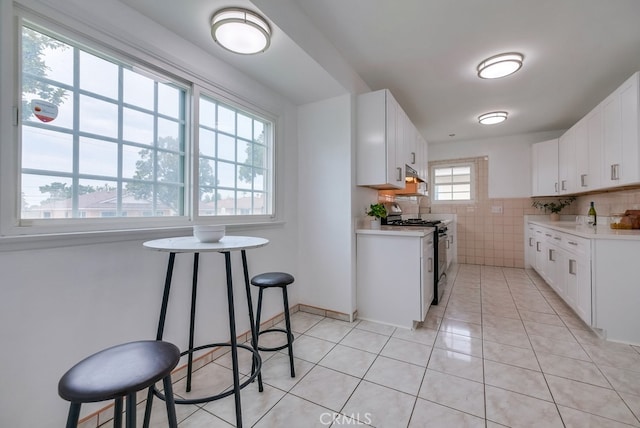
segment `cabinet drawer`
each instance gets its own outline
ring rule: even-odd
[[[575,235],[563,234],[562,247],[571,253],[575,254],[579,256],[590,256],[590,240],[588,239],[576,236]]]

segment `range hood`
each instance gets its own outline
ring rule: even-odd
[[[398,196],[428,196],[428,185],[422,178],[418,176],[417,171],[408,165],[405,165],[405,186],[403,189],[385,190],[380,190],[378,194]]]
[[[410,166],[409,165],[405,165],[405,176],[407,181],[425,182],[424,181],[418,174],[417,171]],[[414,180],[409,180],[409,179],[413,179]]]

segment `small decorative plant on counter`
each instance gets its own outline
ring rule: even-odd
[[[380,228],[380,218],[387,218],[387,212],[385,206],[381,203],[377,203],[375,204],[371,204],[369,208],[367,209],[366,214],[375,218],[371,221],[371,228]]]
[[[560,213],[562,209],[570,205],[577,198],[573,197],[563,199],[559,199],[549,202],[542,201],[538,200],[533,200],[532,206],[539,209],[542,209],[546,212],[550,212],[550,219],[553,221],[558,221],[560,218]]]

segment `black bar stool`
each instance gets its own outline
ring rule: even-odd
[[[177,365],[180,359],[180,351],[174,344],[161,341],[137,341],[119,345],[103,350],[88,357],[78,363],[66,372],[59,381],[58,390],[60,397],[71,402],[66,427],[76,428],[79,419],[81,404],[115,399],[114,418],[114,428],[122,428],[123,397],[126,397],[126,428],[136,428],[136,392],[152,387],[159,379],[163,381],[169,427],[177,428],[177,422],[171,380],[171,372]],[[149,427],[146,419],[144,427]]]
[[[258,340],[257,346],[260,351],[276,351],[288,348],[289,357],[290,363],[291,377],[295,377],[292,345],[294,338],[291,328],[287,289],[287,285],[294,283],[294,277],[288,273],[278,272],[268,272],[254,276],[251,280],[251,284],[259,288],[259,293],[256,317],[256,324],[255,331],[257,332]],[[260,323],[262,304],[263,291],[268,288],[272,288],[277,287],[282,288],[285,320],[285,329],[277,328],[272,328],[260,331]],[[259,335],[268,332],[284,332],[287,336],[287,343],[280,346],[268,348],[259,346]],[[259,390],[262,391],[261,378],[261,374],[258,375],[259,383]]]

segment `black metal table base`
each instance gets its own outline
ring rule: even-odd
[[[224,346],[231,347],[233,382],[233,389],[212,396],[189,399],[175,399],[175,404],[199,404],[223,398],[234,394],[236,414],[236,424],[238,428],[242,427],[242,420],[240,390],[258,378],[259,391],[263,390],[261,375],[261,359],[258,351],[257,340],[248,272],[246,254],[245,250],[241,250],[246,292],[251,330],[251,346],[237,343],[237,337],[235,323],[235,309],[233,297],[233,287],[230,252],[223,252],[225,259],[229,319],[230,343],[215,343],[194,347],[194,339],[199,253],[194,253],[189,340],[188,349],[180,355],[188,355],[186,389],[188,393],[191,389],[191,384],[193,368],[193,353],[203,349]],[[156,339],[162,340],[169,298],[176,252],[170,252]],[[249,379],[240,384],[238,361],[238,347],[252,352],[252,372]],[[164,400],[164,396],[155,387],[151,387],[148,392],[143,427],[148,428],[150,420],[152,401],[154,396]]]

